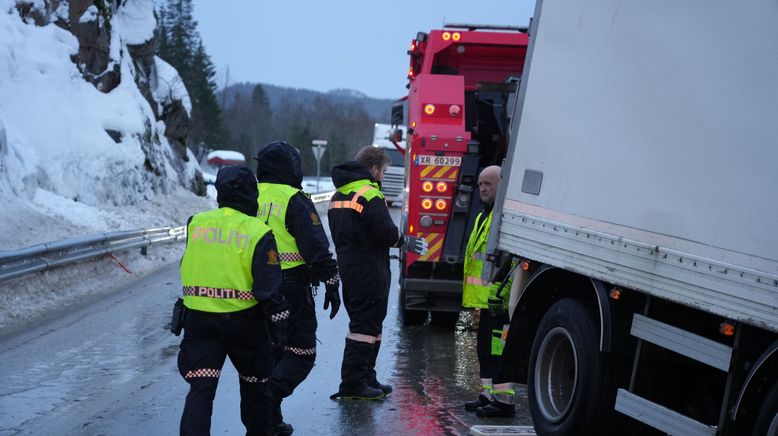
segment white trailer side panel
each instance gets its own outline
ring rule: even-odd
[[[531,41],[531,56],[523,79],[511,136],[510,172],[500,191],[505,195],[498,244],[502,249],[607,280],[778,331],[778,2],[770,0],[730,1],[661,1],[655,2],[604,0],[600,1],[539,1]]]

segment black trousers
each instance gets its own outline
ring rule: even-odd
[[[281,288],[282,293],[290,305],[290,316],[287,329],[287,342],[284,349],[276,358],[274,367],[268,384],[274,397],[279,400],[292,394],[295,388],[306,379],[313,367],[316,355],[316,335],[317,323],[315,311],[315,305],[310,284],[312,278],[305,272],[285,272]]]
[[[390,284],[390,272],[388,262],[375,262],[356,265],[343,265],[339,267],[341,280],[343,287],[343,302],[350,320],[349,325],[350,332],[376,336],[380,335],[382,331],[382,325],[387,313]]]
[[[382,325],[387,313],[390,282],[390,274],[388,261],[355,265],[340,265],[340,275],[343,286],[343,302],[349,316],[349,334],[346,339],[341,372],[341,383],[339,392],[343,394],[356,393],[365,385],[375,386],[377,383],[374,369],[380,345],[380,336],[382,332]]]
[[[507,313],[495,317],[490,315],[489,309],[481,309],[477,334],[477,345],[476,350],[479,363],[479,375],[481,379],[492,379],[500,377],[501,367],[500,361],[502,356],[492,354],[492,338],[495,330],[502,331],[504,324],[508,323],[508,317]]]
[[[187,311],[184,327],[184,334],[178,357],[178,367],[181,374],[190,386],[180,424],[180,435],[209,435],[214,398],[224,362],[228,355],[239,375],[241,419],[249,435],[274,435],[271,423],[272,399],[266,381],[271,372],[273,359],[269,334],[264,321],[256,307],[247,310],[226,314],[218,314],[192,310]]]

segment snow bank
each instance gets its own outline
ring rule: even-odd
[[[123,3],[112,23],[111,51],[121,68],[122,82],[109,93],[102,93],[84,79],[70,58],[78,49],[78,42],[72,34],[54,25],[40,27],[24,23],[15,11],[14,0],[0,0],[0,204],[0,250],[11,250],[39,243],[104,232],[164,226],[184,225],[189,215],[215,207],[214,199],[196,196],[181,186],[201,169],[189,150],[187,163],[179,159],[164,137],[164,123],[155,121],[153,111],[136,86],[133,77],[135,72],[126,45],[143,43],[151,37],[154,29],[153,0],[129,0]],[[108,257],[87,261],[75,267],[62,267],[0,283],[0,331],[36,319],[53,310],[115,290],[124,283],[170,262],[178,261],[183,249],[182,242],[150,247],[149,255],[143,256],[136,250],[116,254],[133,274],[127,274]],[[187,109],[192,109],[184,86],[169,86],[179,74],[163,61],[156,60],[167,87],[156,86],[155,95],[164,92],[171,98],[182,98]],[[154,172],[147,170],[149,153],[155,153]],[[80,19],[89,21],[94,14],[88,11]]]

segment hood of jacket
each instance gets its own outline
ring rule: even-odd
[[[302,190],[302,181],[303,177],[300,153],[296,148],[284,141],[279,141],[268,144],[258,152],[256,159],[258,161],[257,166],[257,178],[260,183],[268,183],[285,184]]]
[[[332,168],[332,179],[336,188],[340,188],[340,187],[357,180],[367,179],[374,183],[377,181],[373,178],[369,169],[356,161],[349,161]]]
[[[220,169],[216,178],[215,185],[217,192],[217,202],[220,207],[229,207],[251,216],[256,216],[258,207],[257,199],[258,195],[258,191],[256,179],[252,171],[247,166],[227,166]]]

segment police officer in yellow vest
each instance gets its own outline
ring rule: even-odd
[[[302,192],[302,170],[300,154],[296,148],[284,141],[269,143],[257,155],[257,174],[259,182],[258,218],[271,228],[277,242],[283,275],[281,291],[291,306],[291,313],[286,347],[277,359],[272,375],[268,382],[276,404],[272,415],[277,435],[287,435],[293,432],[292,426],[284,422],[280,407],[282,399],[292,394],[293,390],[307,377],[313,367],[316,354],[316,332],[317,324],[312,290],[320,282],[325,284],[325,311],[331,305],[330,319],[334,318],[340,306],[338,266],[329,249],[329,242],[316,209],[310,198]]]
[[[210,435],[212,405],[224,361],[228,355],[239,375],[241,399],[241,418],[249,435],[271,435],[275,433],[271,422],[272,398],[266,382],[272,371],[273,359],[272,348],[284,345],[288,305],[279,291],[281,272],[276,244],[269,228],[256,218],[257,196],[256,178],[249,168],[242,166],[228,166],[219,171],[216,182],[218,209],[199,213],[190,218],[187,224],[187,245],[181,264],[181,279],[183,287],[183,303],[186,308],[183,337],[178,358],[178,369],[190,386],[181,420],[181,435]]]
[[[494,297],[500,284],[491,282],[491,270],[485,266],[487,240],[491,223],[494,202],[500,178],[500,166],[489,166],[482,170],[478,178],[479,194],[485,208],[477,217],[467,245],[464,264],[463,307],[479,309],[480,316],[477,337],[477,354],[479,362],[479,371],[483,390],[476,400],[465,403],[466,411],[476,411],[479,416],[515,416],[513,383],[495,383],[493,379],[501,377],[500,357],[502,353],[503,345],[501,338],[504,325],[508,323],[507,308],[507,298],[503,298],[500,304],[504,307],[490,313],[489,308],[490,297]],[[511,287],[509,282],[500,292],[504,293]]]

